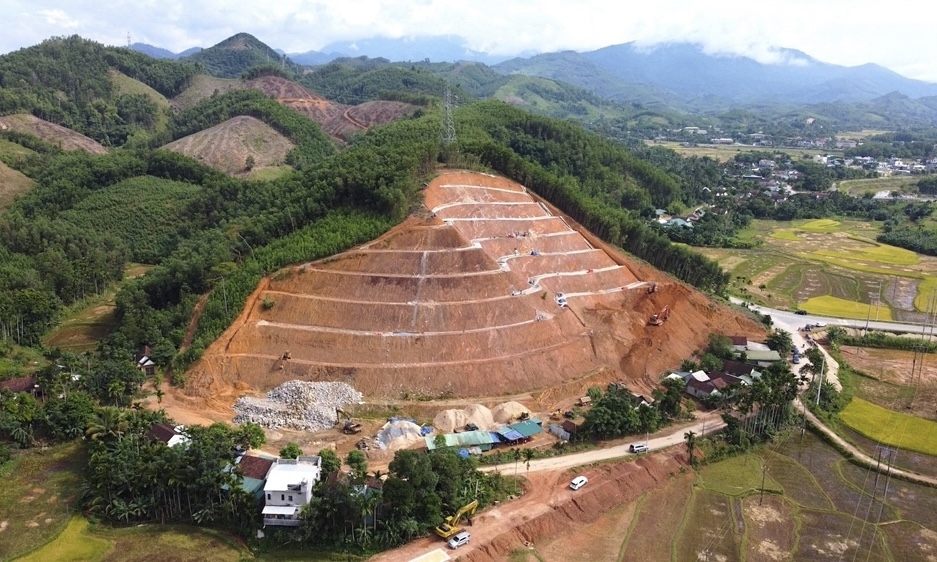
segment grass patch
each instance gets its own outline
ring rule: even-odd
[[[10,167],[0,160],[0,210],[4,210],[9,207],[18,196],[30,190],[36,184],[33,180],[22,173]]]
[[[853,398],[839,416],[844,423],[856,431],[870,438],[888,445],[932,455],[937,455],[937,423],[913,416],[888,410],[860,398]]]
[[[95,527],[91,530],[89,539],[103,540],[115,546],[105,559],[109,562],[126,562],[151,559],[170,560],[174,562],[231,562],[254,558],[244,545],[229,535],[213,530],[194,526],[174,525],[144,525],[126,528]]]
[[[799,304],[800,308],[812,314],[849,318],[864,320],[870,316],[881,321],[892,321],[891,310],[885,306],[873,306],[868,304],[850,301],[827,295],[817,297],[813,297]]]
[[[13,378],[32,375],[47,365],[48,361],[45,359],[40,351],[34,348],[24,347],[13,344],[2,344],[0,347],[0,381]]]
[[[799,226],[799,228],[805,231],[815,233],[829,233],[840,232],[842,229],[842,222],[831,219],[817,219],[805,223]]]
[[[799,240],[796,230],[784,229],[780,229],[770,234],[771,237],[782,240],[793,241],[795,242]]]
[[[115,326],[116,297],[121,285],[117,283],[102,294],[84,299],[70,306],[66,311],[64,317],[57,327],[47,334],[43,339],[43,344],[48,347],[56,347],[78,353],[96,349],[99,341],[107,337]],[[124,281],[142,276],[154,266],[143,264],[129,264],[125,270]]]
[[[858,237],[850,236],[851,240],[864,243],[862,248],[846,249],[845,252],[849,258],[885,264],[910,266],[918,264],[920,260],[916,253],[909,250],[871,241]],[[835,250],[816,250],[813,255],[841,258],[845,257],[843,248]]]
[[[80,516],[74,516],[69,521],[64,530],[52,541],[19,560],[23,562],[43,562],[50,561],[63,562],[97,560],[101,560],[112,546],[111,541],[87,535],[88,521]]]
[[[265,181],[269,181],[277,179],[286,175],[293,171],[292,167],[288,165],[282,165],[280,166],[271,166],[259,167],[252,169],[249,175],[249,180]]]
[[[32,449],[17,455],[0,470],[0,480],[3,484],[0,488],[0,525],[7,524],[0,535],[0,560],[9,560],[43,545],[59,534],[74,513],[71,507],[81,481],[81,470],[85,463],[84,448],[76,442],[43,449]]]
[[[713,492],[735,497],[744,496],[760,490],[762,473],[764,462],[759,456],[747,454],[730,458],[724,461],[709,465],[700,470],[700,485],[704,488]],[[769,474],[765,479],[765,490],[780,493],[784,490]]]
[[[833,505],[813,476],[807,469],[789,457],[765,449],[761,454],[768,465],[768,472],[772,477],[782,488],[785,496],[799,506],[823,510],[833,509]]]
[[[735,532],[742,515],[736,512],[730,497],[698,489],[695,489],[676,540],[673,559],[682,561],[701,560],[716,560],[728,562],[741,560],[741,535]]]

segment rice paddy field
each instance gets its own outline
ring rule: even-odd
[[[750,228],[740,234],[740,238],[760,241],[761,245],[753,249],[696,248],[699,252],[717,261],[731,276],[730,292],[749,301],[780,309],[802,309],[814,314],[860,319],[923,323],[928,300],[937,286],[937,259],[876,242],[879,227],[869,222],[820,219],[785,222],[755,220]]]
[[[650,491],[626,508],[612,510],[593,522],[526,550],[525,560],[553,561],[566,559],[581,536],[594,533],[604,538],[590,554],[590,559],[622,561],[774,561],[791,560],[832,561],[852,560],[873,561],[937,561],[937,490],[885,477],[848,462],[833,448],[809,432],[794,432],[782,443],[702,467],[698,471],[675,475],[668,483]],[[628,528],[618,541],[608,541],[610,530]],[[765,494],[760,494],[763,469],[765,476]]]

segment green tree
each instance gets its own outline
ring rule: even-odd
[[[322,459],[322,475],[328,475],[338,471],[341,469],[342,461],[335,451],[331,449],[323,449],[318,452],[318,456]]]
[[[304,453],[297,443],[293,442],[288,442],[286,446],[282,448],[279,452],[279,457],[287,459],[296,459]]]
[[[367,459],[361,451],[357,450],[352,450],[346,455],[345,462],[351,469],[351,477],[353,481],[362,482],[366,479],[368,470],[368,464]]]
[[[776,329],[766,338],[766,343],[770,349],[778,351],[778,352],[782,357],[790,353],[794,347],[793,341],[790,333],[784,330]]]
[[[707,352],[700,360],[700,368],[707,373],[712,373],[721,371],[723,367],[723,361],[718,357],[712,353]]]
[[[691,465],[695,466],[696,460],[694,453],[696,448],[697,442],[697,437],[694,431],[689,431],[684,434],[684,438],[686,443],[687,455],[688,461]]]
[[[239,425],[234,431],[233,436],[238,445],[246,449],[257,449],[266,443],[266,436],[262,427],[258,424],[251,422],[247,422]]]

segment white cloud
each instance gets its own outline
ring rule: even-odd
[[[663,42],[688,41],[702,44],[708,52],[751,56],[763,62],[802,64],[777,47],[795,48],[822,61],[851,65],[874,62],[917,78],[937,81],[937,66],[921,60],[935,47],[931,27],[919,0],[892,0],[886,5],[868,0],[786,0],[782,3],[745,0],[659,0],[653,1],[559,0],[295,0],[260,2],[252,0],[73,0],[4,0],[5,32],[0,38],[0,53],[30,45],[66,30],[109,44],[124,44],[128,31],[133,39],[178,51],[197,45],[207,47],[241,31],[251,33],[272,46],[292,53],[318,49],[330,43],[382,36],[393,38],[450,34],[466,37],[468,49],[510,55],[525,51],[588,50],[631,41],[646,45]]]
[[[80,25],[80,21],[70,18],[62,9],[45,9],[38,12],[44,19],[46,23],[55,28],[72,29],[76,28]]]

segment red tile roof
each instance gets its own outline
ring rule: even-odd
[[[262,480],[266,479],[270,467],[276,462],[275,459],[271,459],[250,455],[243,455],[238,465],[243,476]]]
[[[32,390],[35,387],[37,380],[36,376],[30,376],[26,377],[20,377],[0,382],[0,389],[8,390],[15,393],[20,392],[24,392]]]

